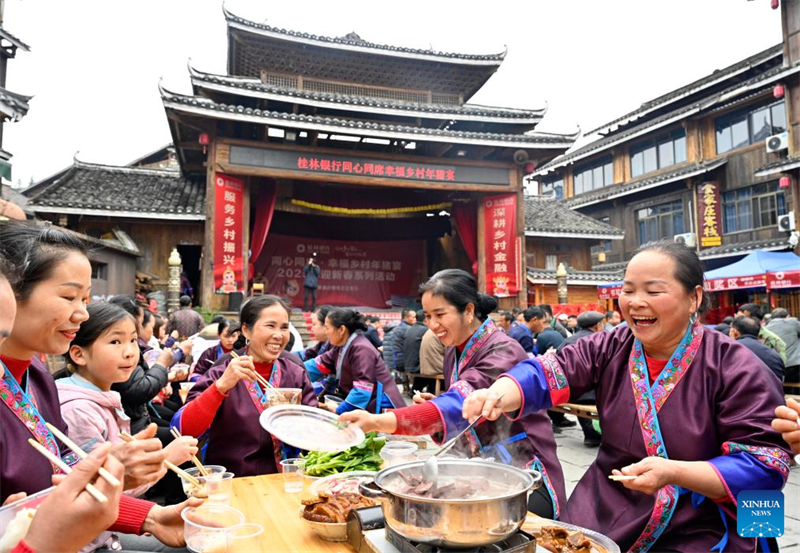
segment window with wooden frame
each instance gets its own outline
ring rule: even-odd
[[[731,191],[725,192],[722,197],[723,205],[723,228],[725,233],[732,233],[772,226],[777,224],[777,217],[786,213],[786,202],[784,192],[779,189],[778,181],[771,181]]]
[[[636,214],[639,244],[644,244],[650,241],[665,239],[672,239],[674,235],[684,233],[684,209],[682,200],[677,200],[637,210]]]
[[[681,128],[666,134],[633,145],[630,149],[631,177],[635,177],[686,161],[686,136],[685,129]]]
[[[723,115],[715,120],[715,126],[717,155],[763,141],[770,136],[786,131],[786,118],[785,103],[783,99],[776,102],[752,106]]]
[[[555,175],[541,180],[541,186],[540,195],[553,197],[558,200],[564,199],[564,181],[563,176]]]
[[[613,158],[609,156],[582,166],[576,167],[574,171],[574,195],[577,195],[607,186],[613,184],[614,180],[613,171]]]

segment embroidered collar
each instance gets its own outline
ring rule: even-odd
[[[32,362],[32,359],[25,360],[21,360],[0,355],[0,360],[11,373],[17,382],[20,382],[23,375]]]

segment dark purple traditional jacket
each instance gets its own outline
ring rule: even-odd
[[[52,486],[53,467],[45,457],[35,451],[26,441],[34,436],[5,404],[0,403],[0,506],[10,494],[25,492],[30,495]],[[39,415],[67,435],[67,425],[62,419],[58,394],[55,382],[47,369],[38,359],[34,359],[27,372],[28,385],[36,399]],[[57,441],[62,456],[70,452],[61,442]],[[25,389],[24,381],[20,386]]]
[[[217,344],[207,349],[200,355],[193,368],[189,379],[193,381],[197,380],[207,372],[220,358],[223,352],[220,345]]]
[[[788,447],[770,425],[775,407],[785,402],[776,379],[747,349],[719,332],[706,330],[691,364],[674,386],[658,413],[659,426],[668,457],[673,460],[709,462],[725,484],[729,497],[721,505],[728,513],[728,543],[724,552],[755,551],[755,539],[738,536],[735,519],[735,496],[743,489],[780,489],[788,476],[790,459]],[[515,367],[508,376],[516,379],[524,393],[523,415],[531,410],[577,399],[587,391],[595,389],[602,430],[602,442],[596,459],[579,482],[569,499],[566,521],[604,533],[616,541],[626,552],[642,534],[654,508],[655,496],[628,489],[608,478],[612,471],[637,462],[648,456],[638,415],[629,366],[634,337],[629,327],[618,327],[614,332],[601,332],[582,339],[554,355],[541,356]],[[673,516],[651,551],[708,551],[722,539],[725,530],[717,503],[705,498],[697,508],[692,506],[692,493],[680,495]]]
[[[566,494],[562,469],[557,456],[552,424],[545,412],[535,412],[513,423],[505,418],[481,424],[477,427],[477,435],[484,450],[482,454],[503,463],[509,461],[505,454],[511,455],[509,464],[519,467],[529,467],[542,471],[551,499],[555,499],[553,507],[556,514],[562,516],[566,505]],[[448,397],[440,396],[432,401],[439,409],[445,424],[445,431],[441,441],[446,441],[466,425],[461,413],[460,405],[471,391],[489,387],[498,377],[521,361],[529,357],[517,341],[500,331],[495,331],[468,361],[458,369],[458,379],[454,382],[456,347],[447,348],[444,359],[444,378],[449,391]],[[462,438],[456,448],[473,455],[477,453],[474,444],[470,447],[467,439]],[[520,437],[515,441],[501,445],[505,452],[493,446],[514,437]],[[448,398],[453,398],[452,405]]]
[[[279,472],[276,465],[272,436],[263,429],[259,422],[259,412],[244,382],[240,381],[228,394],[219,408],[208,432],[208,447],[205,458],[206,463],[223,465],[237,476],[254,476]],[[301,404],[317,407],[318,402],[311,383],[303,366],[295,356],[287,352],[282,352],[276,363],[281,369],[281,377],[277,383],[278,387],[302,389]],[[220,378],[232,357],[227,353],[199,380],[191,390],[187,399],[191,401]]]
[[[339,388],[346,397],[353,390],[355,383],[360,382],[375,384],[379,382],[383,385],[383,393],[387,395],[392,403],[396,408],[403,407],[405,403],[392,376],[382,358],[380,353],[363,334],[359,334],[353,340],[344,355],[339,382]],[[341,347],[333,347],[316,358],[318,367],[323,367],[332,375],[336,375],[336,367]],[[376,393],[374,389],[372,396],[366,408],[367,412],[375,413]]]

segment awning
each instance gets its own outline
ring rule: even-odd
[[[795,273],[800,273],[800,257],[792,252],[775,252],[756,250],[737,262],[705,273],[705,287],[708,292],[765,287],[768,289],[800,286],[800,276],[795,277]]]

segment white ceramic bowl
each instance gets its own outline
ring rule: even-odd
[[[347,523],[324,523],[311,521],[303,517],[303,514],[306,506],[301,506],[299,515],[304,521],[318,536],[324,540],[334,542],[342,542],[347,541]]]

